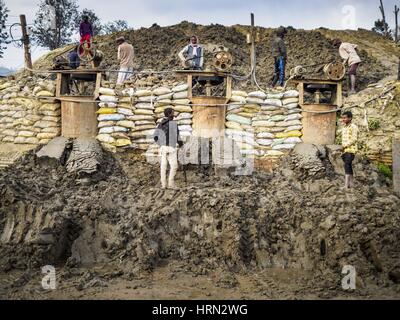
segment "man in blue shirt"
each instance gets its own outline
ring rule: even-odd
[[[70,51],[68,55],[69,65],[70,68],[73,69],[77,69],[80,65],[80,59],[78,54],[77,51],[79,47],[80,46],[77,46],[73,49],[75,50]]]

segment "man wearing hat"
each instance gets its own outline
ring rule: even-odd
[[[120,37],[116,39],[116,42],[118,46],[118,59],[120,62],[120,67],[117,82],[117,84],[121,84],[131,76],[133,71],[134,47],[126,42],[124,37]]]

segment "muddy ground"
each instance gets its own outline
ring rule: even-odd
[[[122,299],[192,298],[197,299],[271,299],[400,298],[399,273],[400,199],[393,194],[390,182],[365,160],[359,160],[356,167],[357,177],[356,190],[347,194],[342,189],[342,177],[336,173],[340,165],[337,150],[304,145],[283,161],[281,168],[272,174],[256,172],[249,176],[234,176],[231,170],[214,171],[211,166],[189,167],[187,187],[180,171],[178,175],[179,190],[161,191],[158,186],[158,166],[147,163],[140,155],[132,153],[113,155],[105,153],[97,174],[82,177],[67,173],[64,165],[56,162],[39,162],[32,151],[15,165],[0,173],[0,297],[7,299],[97,299],[101,298]],[[52,264],[56,269],[58,290],[48,292],[41,289],[41,267]],[[357,272],[357,290],[345,293],[341,287],[342,269],[345,265],[354,266]]]

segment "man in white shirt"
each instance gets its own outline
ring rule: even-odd
[[[350,94],[356,94],[356,80],[357,70],[359,65],[362,61],[356,51],[357,45],[343,42],[339,39],[335,39],[332,44],[337,48],[339,48],[339,53],[344,62],[348,64],[349,68],[349,74],[351,82],[351,87]]]
[[[185,68],[191,69],[194,70],[201,70],[203,69],[204,59],[204,49],[199,43],[197,36],[192,36],[190,39],[190,43],[182,49],[178,56],[182,62]]]

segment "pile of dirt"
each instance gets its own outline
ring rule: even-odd
[[[105,153],[102,164],[95,178],[83,181],[76,176],[68,173],[63,165],[54,163],[40,164],[32,152],[17,164],[0,173],[0,271],[5,272],[17,269],[27,269],[36,272],[44,265],[56,265],[72,271],[106,264],[112,266],[126,278],[134,278],[145,272],[152,272],[163,265],[178,263],[180,270],[197,275],[205,275],[216,269],[239,273],[275,268],[308,270],[313,272],[319,287],[340,287],[340,275],[344,265],[354,265],[361,282],[395,287],[388,274],[398,274],[400,252],[397,244],[400,239],[400,199],[393,194],[388,181],[367,162],[359,161],[356,167],[357,176],[356,191],[348,193],[341,190],[342,180],[335,172],[338,155],[335,150],[301,144],[291,155],[285,159],[280,169],[272,174],[257,172],[250,176],[234,176],[227,170],[221,170],[217,176],[211,166],[189,167],[188,185],[184,186],[182,172],[178,176],[178,183],[184,187],[176,191],[163,191],[158,188],[158,167],[145,162],[138,154],[113,155]]]
[[[215,24],[205,26],[187,22],[183,22],[176,25],[165,27],[161,27],[156,24],[149,28],[143,28],[136,30],[129,30],[106,36],[101,36],[96,39],[98,48],[104,53],[103,68],[118,69],[116,54],[115,38],[122,35],[135,46],[135,69],[140,70],[151,70],[160,71],[182,69],[177,54],[187,43],[189,37],[194,34],[198,35],[200,42],[208,48],[215,46],[224,46],[232,52],[235,60],[232,72],[239,75],[245,75],[249,73],[249,48],[246,42],[246,35],[249,31],[249,27],[237,25],[231,27]],[[351,39],[348,32],[323,29],[312,30],[308,31],[289,28],[286,40],[288,48],[288,64],[287,71],[298,65],[307,66],[314,65],[307,70],[312,74],[316,73],[324,63],[328,63],[340,59],[337,50],[331,45],[331,39],[337,37],[351,40],[359,45],[359,52],[363,62],[359,70],[360,88],[365,88],[368,84],[376,82],[387,76],[394,76],[396,72],[397,58],[400,50],[388,41],[370,31],[365,30],[353,31]],[[273,71],[273,63],[270,53],[270,42],[276,30],[262,27],[258,28],[260,42],[257,45],[257,58],[258,76],[263,87],[269,86]],[[35,69],[48,69],[55,55],[63,50],[59,48],[57,51],[49,54],[38,60],[35,64]],[[239,88],[254,89],[250,81],[235,84]],[[376,50],[376,43],[391,50]],[[205,61],[210,61],[210,53],[207,53]],[[111,73],[111,77],[116,77],[115,73]],[[171,75],[162,74],[163,77]]]

